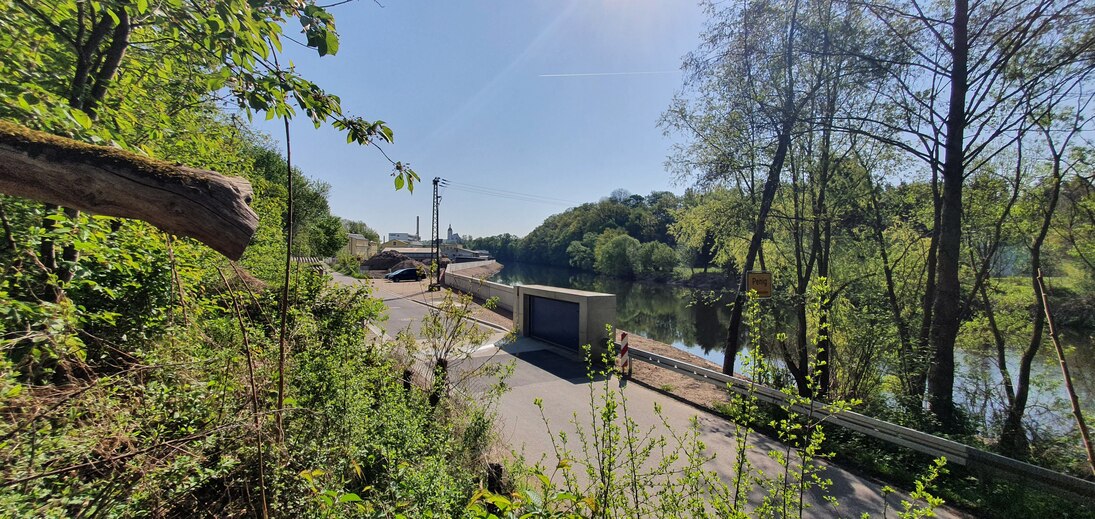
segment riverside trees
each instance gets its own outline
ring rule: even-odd
[[[619,189],[600,201],[581,205],[551,216],[526,236],[520,239],[509,234],[469,240],[468,247],[489,250],[501,261],[518,260],[541,264],[590,270],[621,277],[670,277],[682,260],[673,248],[677,241],[669,231],[684,200],[670,192],[653,192],[644,197]]]
[[[1021,271],[1031,280],[1036,265],[1047,266],[1043,247],[1069,247],[1071,256],[1055,255],[1052,262],[1062,273],[1067,265],[1082,266],[1084,239],[1068,241],[1073,224],[1055,216],[1062,186],[1091,185],[1085,161],[1087,142],[1066,136],[1082,133],[1089,115],[1091,33],[1086,22],[1093,6],[1086,2],[996,0],[988,2],[923,3],[916,1],[749,1],[705,4],[710,19],[698,49],[685,59],[686,84],[663,118],[663,126],[688,138],[671,159],[673,173],[707,194],[679,217],[678,238],[693,242],[704,233],[713,233],[717,247],[744,269],[772,269],[795,313],[785,341],[774,344],[799,390],[806,388],[804,374],[820,367],[824,381],[817,396],[864,387],[857,379],[872,371],[864,365],[885,366],[894,383],[889,393],[915,412],[925,402],[944,430],[962,430],[962,412],[956,407],[956,349],[999,304],[993,289]],[[1028,455],[1016,420],[1025,402],[1008,384],[1028,386],[1031,360],[1043,341],[1042,317],[1031,311],[1021,338],[1000,336],[999,370],[1007,371],[1010,353],[1024,343],[1018,383],[1001,383],[998,390],[1009,395],[985,425],[1002,437],[1001,447],[1014,455]],[[808,288],[825,280],[833,289],[827,314],[831,331],[816,349],[806,337],[818,333],[803,320]],[[742,339],[734,322],[730,323],[727,370]],[[853,329],[868,325],[876,331],[874,337],[857,336]],[[1091,271],[1069,270],[1073,280],[1087,280]]]

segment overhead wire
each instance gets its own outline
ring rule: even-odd
[[[501,189],[462,183],[453,182],[445,179],[441,179],[440,186],[447,189],[485,196],[520,201],[564,206],[571,207],[579,205],[577,202],[560,198],[550,197]]]
[[[478,186],[471,184],[462,183],[449,181],[443,178],[441,182],[445,185],[465,187],[484,190],[493,191],[501,193],[538,198],[557,201],[567,203],[577,203],[571,200],[570,200],[553,197],[549,197],[541,195],[536,195],[485,186]]]

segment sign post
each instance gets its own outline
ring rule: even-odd
[[[747,274],[747,290],[751,290],[755,291],[758,299],[766,299],[771,298],[773,289],[772,274],[768,271],[749,271]]]

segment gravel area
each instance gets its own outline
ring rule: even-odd
[[[503,267],[503,265],[496,262],[495,263],[478,267],[471,268],[459,271],[459,274],[463,276],[479,279],[485,279],[501,271]]]
[[[660,390],[712,410],[715,403],[728,401],[727,392],[712,384],[704,382],[643,362],[632,361],[632,379],[641,383]],[[721,372],[721,367],[706,359],[678,349],[673,346],[627,332],[629,337],[629,346],[712,370]],[[621,342],[623,330],[617,330],[616,342]]]

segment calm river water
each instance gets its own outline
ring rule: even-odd
[[[722,365],[730,313],[727,304],[730,298],[707,291],[671,285],[625,280],[572,269],[521,263],[509,263],[491,280],[508,284],[539,284],[614,294],[617,298],[617,327],[669,344]],[[1061,414],[1068,411],[1067,395],[1063,387],[1054,349],[1048,343],[1042,349],[1033,369],[1034,378],[1039,381],[1031,395],[1031,414],[1036,420],[1059,427],[1067,427],[1072,417]],[[975,408],[985,407],[985,413],[999,407],[984,396],[1002,381],[994,359],[994,349],[956,351],[960,370],[956,397]],[[1095,340],[1091,332],[1065,330],[1063,334],[1068,350],[1067,357],[1080,400],[1090,412],[1095,403]],[[1018,370],[1019,351],[1009,354],[1009,368],[1014,378]]]

